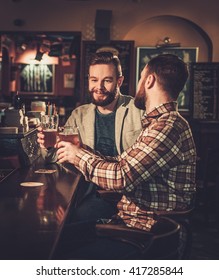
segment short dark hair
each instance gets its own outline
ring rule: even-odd
[[[91,65],[104,64],[112,64],[115,66],[117,78],[122,76],[122,69],[120,60],[119,60],[118,56],[117,56],[110,52],[97,52],[99,53],[95,53],[91,54],[89,61],[89,68]]]
[[[171,54],[161,54],[151,59],[148,63],[148,74],[150,74],[155,73],[157,77],[158,82],[162,89],[166,91],[172,98],[177,99],[179,94],[182,90],[188,78],[189,74],[188,68],[187,65],[182,59],[175,55]]]

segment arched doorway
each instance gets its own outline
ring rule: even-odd
[[[170,15],[160,15],[162,16],[157,16],[147,19],[141,23],[129,30],[127,34],[125,35],[124,40],[135,40],[135,46],[156,46],[157,43],[167,37],[171,38],[172,42],[180,43],[181,47],[199,47],[199,51],[198,60],[200,62],[212,61],[212,42],[210,38],[206,32],[199,26],[193,22],[187,19],[181,17]]]

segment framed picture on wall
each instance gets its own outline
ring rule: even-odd
[[[50,64],[19,64],[18,69],[19,67],[18,85],[19,91],[23,94],[27,93],[34,94],[54,94],[54,83],[55,77],[54,75],[55,69],[54,65]]]
[[[92,53],[103,51],[112,52],[118,56],[121,62],[124,79],[123,85],[121,86],[121,90],[122,94],[127,95],[135,95],[134,82],[133,70],[134,62],[134,41],[112,41],[108,44],[99,44],[94,41],[82,41],[82,54],[81,77],[81,88],[82,92],[81,94],[82,98],[81,103],[85,103],[89,101],[88,90],[88,68],[89,58]]]
[[[61,96],[69,96],[76,97],[76,92],[77,74],[77,64],[76,60],[73,59],[69,61],[68,65],[64,64],[58,66],[60,67],[56,67],[56,77],[58,81],[58,83],[56,83],[58,95]]]
[[[73,89],[75,86],[75,75],[72,73],[65,73],[64,76],[64,82],[63,80],[64,84],[64,88],[68,88]]]
[[[140,78],[141,71],[150,59],[160,54],[166,54],[164,53],[174,54],[180,57],[184,62],[188,63],[189,67],[190,67],[192,62],[197,62],[198,60],[198,47],[189,47],[185,48],[181,47],[173,48],[166,48],[146,47],[137,47],[136,76],[136,85],[137,87],[137,83]],[[191,83],[189,78],[183,90],[180,94],[178,100],[178,106],[180,111],[189,112],[191,107]]]

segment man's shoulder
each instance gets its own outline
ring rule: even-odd
[[[133,106],[134,104],[134,98],[132,96],[128,95],[126,95],[120,94],[119,96],[118,105],[121,106],[121,105],[124,106],[128,106],[126,107],[130,106]]]
[[[163,114],[157,119],[157,123],[160,127],[162,122],[163,126],[164,127],[168,128],[166,127],[173,128],[175,131],[176,129],[183,132],[184,131],[190,128],[188,121],[177,111],[171,111]]]
[[[73,110],[73,112],[78,113],[83,112],[87,112],[87,110],[93,110],[95,108],[94,104],[90,103],[88,104],[84,104],[79,106]]]
[[[133,96],[129,95],[120,94],[119,97],[119,99],[123,100],[132,101],[130,100],[134,101],[134,100]]]

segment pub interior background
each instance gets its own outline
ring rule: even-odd
[[[178,48],[195,50],[195,58],[184,57],[191,65],[192,80],[187,93],[189,100],[184,109],[183,105],[181,111],[191,124],[193,130],[198,152],[197,185],[198,189],[194,231],[194,258],[218,259],[219,255],[216,250],[219,246],[218,228],[219,220],[219,169],[218,165],[219,113],[219,51],[219,39],[218,32],[219,22],[218,11],[219,5],[217,0],[200,1],[194,0],[187,1],[165,0],[157,0],[149,2],[145,0],[112,0],[108,1],[96,0],[1,0],[0,19],[1,50],[0,95],[1,111],[5,109],[6,104],[12,104],[17,90],[25,105],[26,111],[31,110],[31,102],[43,101],[55,103],[60,114],[63,118],[63,123],[73,109],[80,104],[87,102],[86,87],[86,63],[89,52],[101,48],[117,50],[124,65],[125,82],[121,93],[134,95],[138,78],[136,74],[140,69],[140,52],[147,48],[163,51],[171,51]],[[33,69],[36,78],[39,64],[44,77],[44,83],[37,84],[35,79],[32,84],[24,81]],[[23,56],[28,53],[32,53],[32,63],[28,62]]]

